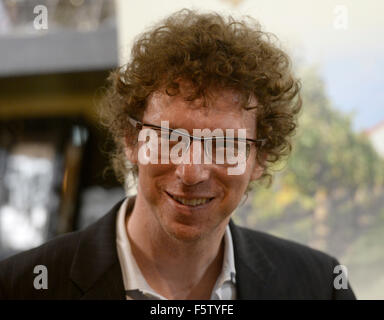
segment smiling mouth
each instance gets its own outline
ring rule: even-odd
[[[186,199],[186,198],[174,196],[173,195],[166,192],[171,198],[180,204],[191,207],[195,207],[199,206],[204,205],[212,201],[215,198],[206,198],[208,197],[200,198]]]

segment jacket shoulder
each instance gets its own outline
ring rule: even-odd
[[[64,279],[68,279],[68,275],[70,271],[72,261],[77,249],[79,241],[82,231],[77,231],[59,236],[38,247],[19,253],[0,262],[0,298],[14,298],[19,299],[28,298],[32,298],[36,295],[37,291],[34,285],[34,281],[41,271],[41,266],[47,270],[49,282],[49,286],[54,287],[57,289],[63,286]],[[41,293],[49,293],[41,289]]]
[[[335,258],[328,254],[321,251],[299,243],[294,241],[281,238],[261,231],[251,230],[252,229],[238,226],[245,239],[251,243],[256,244],[262,247],[263,251],[267,253],[268,257],[273,260],[286,260],[286,262],[301,262],[305,264],[317,263],[324,264],[332,263]]]
[[[246,244],[247,252],[247,258],[238,257],[248,261],[245,263],[252,263],[257,264],[262,255],[271,268],[273,276],[270,285],[273,283],[278,291],[284,296],[288,297],[330,299],[354,299],[355,297],[348,283],[348,290],[336,290],[334,286],[335,277],[340,274],[335,267],[340,264],[336,258],[319,250],[310,247],[290,240],[283,239],[273,235],[243,227],[238,226],[238,239],[241,243]]]

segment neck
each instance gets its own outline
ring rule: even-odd
[[[140,206],[137,201],[132,212],[127,218],[126,224],[128,237],[131,244],[132,252],[142,273],[150,286],[159,293],[168,298],[185,299],[189,298],[196,299],[209,299],[213,287],[217,278],[221,271],[224,253],[224,239],[225,225],[221,225],[213,232],[208,235],[193,241],[182,241],[171,236],[166,233],[149,210],[140,210]]]

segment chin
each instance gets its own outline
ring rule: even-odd
[[[202,231],[200,227],[182,224],[175,222],[171,223],[173,224],[167,226],[166,230],[169,235],[173,238],[179,241],[186,242],[193,242],[198,240],[202,238]]]

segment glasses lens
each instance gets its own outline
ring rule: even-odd
[[[211,163],[229,166],[234,165],[248,158],[250,150],[250,144],[245,141],[222,137],[213,137],[213,138],[200,141],[193,141],[192,144],[200,143],[201,147],[200,151],[196,149],[197,145],[194,145],[193,149],[194,155],[192,161],[198,161],[197,157],[201,157],[200,163]],[[157,152],[159,163],[179,163],[184,155],[188,153],[188,147],[191,142],[188,137],[181,135],[176,132],[162,128],[163,129],[155,129],[158,139]],[[204,148],[205,152],[201,152]]]
[[[234,165],[243,159],[247,159],[249,152],[249,144],[246,142],[227,138],[219,137],[219,138],[215,137],[211,140],[205,140],[204,144],[205,148],[206,156],[213,160],[211,161],[216,164],[230,165]]]

